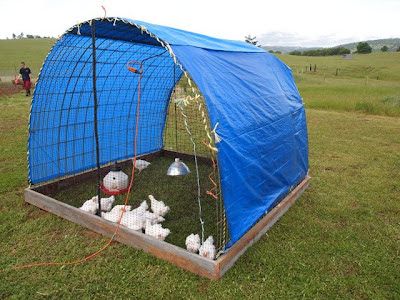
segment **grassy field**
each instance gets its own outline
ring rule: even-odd
[[[40,261],[64,261],[83,257],[105,244],[106,239],[83,228],[23,203],[23,190],[26,186],[26,147],[29,101],[21,94],[0,98],[0,298],[119,298],[126,297],[140,299],[183,298],[317,298],[400,299],[400,115],[396,105],[399,93],[398,54],[381,53],[356,57],[349,61],[337,57],[313,58],[281,56],[293,68],[300,91],[306,102],[309,134],[311,186],[288,212],[262,239],[246,252],[222,280],[216,282],[200,278],[142,252],[117,243],[94,260],[75,267],[46,267],[16,271],[11,269],[13,265]],[[362,73],[369,65],[373,65],[381,79]],[[317,72],[300,72],[301,66],[317,63]],[[353,71],[335,76],[336,65],[342,64],[341,71],[353,65]],[[359,103],[369,103],[374,108],[369,110],[360,109]],[[393,108],[388,108],[389,104],[381,104],[393,101]]]
[[[379,52],[366,55],[353,54],[352,59],[344,59],[340,56],[324,57],[312,57],[294,56],[285,54],[277,56],[292,68],[298,86],[304,99],[307,108],[341,111],[354,111],[377,115],[400,116],[400,52],[391,52],[383,53]],[[20,61],[24,60],[31,68],[34,76],[36,77],[43,61],[54,40],[50,39],[25,40],[0,40],[0,51],[2,58],[0,62],[0,75],[9,77],[15,74],[15,68],[19,70]],[[311,64],[312,68],[317,65],[316,72],[305,71]]]
[[[324,57],[309,57],[286,55],[278,56],[292,68],[297,83],[305,102],[307,108],[311,108],[340,111],[357,111],[369,114],[375,114],[393,116],[400,116],[400,52],[392,52],[388,53],[376,53],[365,55],[353,55],[351,60],[344,59],[340,56]],[[313,70],[316,64],[316,72],[312,71],[306,71],[306,67],[311,65]]]
[[[32,74],[36,77],[42,65],[44,59],[51,47],[54,43],[55,39],[39,39],[35,40],[29,39],[22,39],[20,40],[0,40],[0,51],[1,55],[0,66],[0,76],[12,76],[19,72],[20,62],[23,61],[31,68]]]

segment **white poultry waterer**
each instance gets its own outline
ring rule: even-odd
[[[128,189],[128,184],[129,180],[128,175],[127,175],[115,164],[112,168],[110,172],[103,178],[103,181],[101,185],[101,189],[105,194],[112,195],[116,195],[126,193]]]

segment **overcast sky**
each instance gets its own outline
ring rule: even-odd
[[[108,16],[120,16],[170,26],[223,38],[242,40],[245,34],[256,35],[263,45],[314,46],[331,46],[347,42],[381,38],[400,37],[400,0],[333,0],[329,1],[317,0],[276,0],[272,1],[240,0],[200,0],[196,1],[166,0],[68,0],[0,0],[0,38],[11,37],[12,33],[24,33],[54,36],[58,36],[77,22],[104,15],[100,5],[106,6]]]

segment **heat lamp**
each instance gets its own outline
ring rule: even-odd
[[[174,162],[170,165],[167,171],[167,175],[170,176],[181,176],[186,175],[190,173],[190,170],[187,165],[178,158],[175,158]]]

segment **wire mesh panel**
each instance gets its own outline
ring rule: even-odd
[[[169,104],[164,137],[165,143],[163,148],[171,151],[184,153],[193,154],[193,146],[187,134],[184,121],[184,116],[181,111],[180,105],[188,96],[193,98],[196,94],[200,94],[196,87],[194,94],[188,85],[186,76],[181,78],[171,95],[170,104]],[[206,146],[208,141],[204,126],[203,127],[202,111],[198,111],[200,102],[205,113],[204,98],[199,98],[198,101],[194,101],[188,100],[184,106],[184,111],[191,126],[190,130],[196,145],[197,154],[202,157],[206,157],[210,158],[210,149]],[[204,116],[209,127],[209,120],[206,113]]]
[[[196,95],[200,95],[198,88],[193,84],[189,85],[188,78],[184,76],[180,80],[172,93],[168,110],[167,119],[164,135],[165,144],[164,149],[178,153],[193,155],[195,146],[196,155],[201,158],[202,166],[204,173],[200,178],[200,185],[206,189],[201,191],[199,202],[201,206],[198,217],[204,219],[206,236],[209,231],[214,237],[217,250],[223,250],[227,240],[227,231],[225,215],[220,187],[218,167],[215,154],[209,146],[210,141],[208,137],[211,133],[209,132],[210,124],[203,97],[196,98]],[[215,149],[214,140],[210,145]]]
[[[91,41],[90,37],[66,34],[57,44],[48,57],[40,76],[40,80],[35,91],[33,108],[31,114],[30,139],[30,179],[33,184],[67,175],[73,174],[95,167],[94,119]],[[138,154],[148,153],[160,150],[163,144],[163,131],[168,98],[174,83],[174,68],[177,74],[182,73],[174,64],[165,48],[141,44],[135,44],[123,41],[96,38],[97,65],[98,122],[100,149],[100,163],[102,164],[133,157],[133,143],[135,128],[135,117],[138,77],[128,71],[126,65],[129,60],[139,61],[146,60],[142,81],[141,102],[141,110],[147,112],[140,117],[139,132]]]

